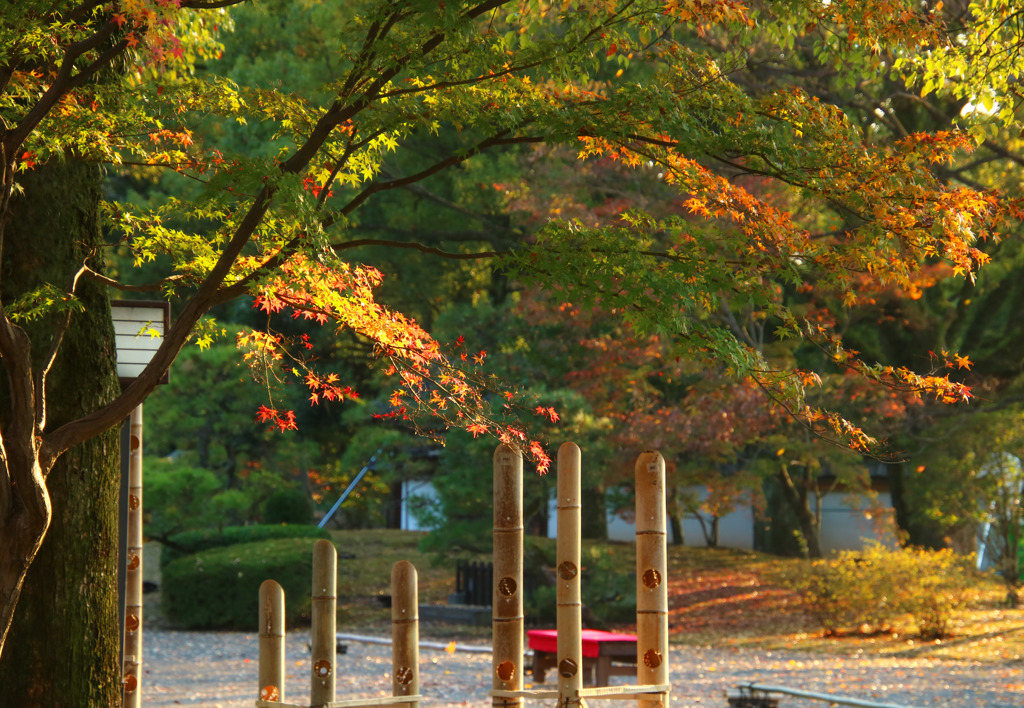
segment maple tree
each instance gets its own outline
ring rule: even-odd
[[[434,417],[427,434],[455,426],[518,444],[545,469],[548,457],[515,411],[523,405],[550,422],[558,414],[512,387],[496,385],[483,368],[488,354],[462,341],[444,347],[414,320],[378,300],[382,272],[349,256],[366,247],[410,248],[442,258],[500,259],[526,289],[559,284],[567,301],[615,314],[641,337],[670,334],[674,351],[753,384],[808,429],[857,450],[870,449],[874,438],[834,409],[807,403],[820,375],[796,362],[780,367],[716,319],[717,312],[751,303],[772,326],[773,339],[798,338],[819,348],[821,368],[836,367],[895,390],[951,402],[970,398],[967,387],[941,373],[864,360],[845,346],[829,320],[807,321],[782,294],[808,281],[843,302],[854,302],[864,280],[912,289],[924,264],[939,260],[969,278],[988,258],[978,246],[1004,215],[1006,204],[993,193],[944,183],[934,169],[975,144],[963,131],[912,133],[890,142],[866,138],[838,107],[795,87],[753,94],[728,78],[755,35],[784,47],[819,24],[817,46],[846,58],[869,56],[876,45],[913,56],[945,41],[932,10],[901,2],[787,2],[750,9],[735,0],[587,0],[559,3],[530,0],[355,2],[330,51],[335,68],[319,91],[304,96],[279,88],[243,86],[192,71],[197,60],[220,52],[212,30],[235,0],[89,0],[53,3],[31,0],[7,11],[0,22],[3,175],[0,220],[9,242],[20,237],[7,217],[18,208],[21,186],[59,163],[95,162],[174,173],[198,186],[189,199],[169,197],[154,204],[106,204],[103,222],[142,267],[158,263],[159,280],[130,288],[160,292],[177,302],[174,321],[149,366],[119,394],[106,393],[57,421],[48,415],[60,397],[48,377],[65,332],[82,318],[84,285],[125,286],[100,272],[99,245],[68,260],[64,277],[2,293],[0,351],[7,380],[8,411],[1,429],[0,521],[6,543],[0,551],[0,650],[4,649],[22,585],[50,525],[48,477],[59,459],[118,424],[155,386],[190,338],[208,346],[214,329],[203,317],[234,299],[252,296],[269,320],[239,334],[244,357],[266,382],[297,377],[314,401],[348,399],[357,394],[335,372],[322,370],[302,334],[275,324],[281,315],[354,333],[369,342],[395,383],[391,418]],[[684,198],[685,214],[622,212],[607,224],[554,219],[511,253],[469,249],[460,253],[412,240],[355,237],[363,217],[387,194],[459,170],[484,153],[542,145],[571,147],[583,161],[606,158],[652,176]],[[233,151],[204,127],[208,118],[251,127],[259,146]],[[270,398],[256,415],[282,431],[295,427],[295,414]],[[838,228],[824,236],[809,230],[795,204],[829,214]],[[449,139],[424,155],[406,148],[443,130]],[[722,51],[698,47],[693,39],[713,34],[728,41]],[[771,182],[783,197],[768,199],[751,185]]]

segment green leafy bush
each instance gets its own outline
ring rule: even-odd
[[[160,564],[162,569],[175,560],[209,549],[237,544],[250,543],[272,539],[293,538],[322,538],[330,540],[330,532],[312,525],[250,525],[248,526],[233,526],[222,529],[207,529],[184,532],[173,536],[162,546]]]
[[[914,548],[892,549],[874,543],[861,551],[844,551],[832,559],[815,561],[782,582],[803,594],[808,611],[819,623],[827,636],[854,630],[865,632],[889,632],[898,619],[909,615],[923,638],[937,638],[947,635],[953,614],[967,603],[971,596],[973,574],[969,560],[948,550],[933,551]]]
[[[607,547],[596,547],[584,548],[581,555],[582,569],[580,578],[582,602],[591,622],[611,624],[633,622],[636,618],[636,574],[623,571],[621,561],[601,554]],[[557,595],[553,573],[546,574],[529,571],[544,567],[554,568],[555,564],[555,547],[551,543],[547,549],[536,543],[528,543],[523,552],[527,574],[533,576],[526,584],[534,589],[525,596],[525,612],[531,618],[547,625],[556,621]]]
[[[258,624],[258,595],[260,585],[267,579],[274,579],[284,587],[286,604],[286,622],[290,627],[309,617],[311,602],[312,552],[315,540],[311,538],[285,538],[209,549],[171,562],[162,570],[162,609],[169,622],[181,629],[225,629],[255,631]]]
[[[313,506],[312,501],[306,492],[300,489],[293,488],[277,490],[262,504],[262,514],[265,524],[307,524],[311,522],[313,517]]]

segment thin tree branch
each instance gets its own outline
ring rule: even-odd
[[[484,251],[472,253],[454,253],[420,243],[379,239],[359,239],[335,244],[331,247],[336,252],[367,246],[381,246],[391,248],[414,250],[452,260],[480,260],[493,258],[509,254],[511,250],[495,251]]]
[[[35,390],[36,404],[35,402],[36,435],[40,435],[45,428],[47,411],[46,400],[46,380],[59,352],[64,337],[71,322],[73,311],[69,308],[61,318],[54,331],[49,350],[36,374]],[[88,266],[83,262],[82,266],[75,272],[66,291],[68,296],[73,297],[77,289],[78,283],[85,272],[89,270]]]

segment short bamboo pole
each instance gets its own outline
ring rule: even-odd
[[[324,538],[314,544],[311,607],[311,662],[310,701],[312,705],[326,704],[335,700],[336,690],[336,607],[337,553],[333,544]]]
[[[556,598],[557,606],[556,611],[559,706],[565,707],[580,702],[579,691],[582,687],[583,667],[581,632],[582,626],[581,581],[580,576],[581,550],[581,452],[576,444],[568,442],[560,446],[557,458],[558,477],[557,481]]]
[[[647,451],[639,456],[635,464],[637,579],[637,648],[638,654],[637,671],[638,685],[665,685],[669,684],[667,573],[665,462],[659,452]],[[668,695],[664,693],[663,700],[653,696],[640,696],[637,708],[668,708]]]
[[[523,462],[521,453],[510,445],[499,445],[493,455],[493,502],[494,518],[492,627],[493,665],[492,688],[497,691],[520,691],[523,687],[524,623],[523,580],[523,492],[522,488]],[[496,706],[521,706],[523,698],[495,698],[492,704]]]
[[[418,598],[417,571],[409,561],[399,561],[393,566],[391,578],[392,594],[392,689],[394,697],[411,696],[419,696],[419,657]],[[418,704],[417,698],[414,702],[395,704],[412,708]]]
[[[268,702],[285,702],[285,601],[283,588],[275,580],[266,580],[261,584],[259,592],[259,622],[258,665],[259,699]]]
[[[129,454],[127,536],[125,590],[125,625],[123,629],[123,708],[141,708],[142,675],[140,668],[142,661],[142,595],[143,579],[142,482],[143,464],[142,451],[143,429],[142,404],[139,404],[130,414],[130,443]]]

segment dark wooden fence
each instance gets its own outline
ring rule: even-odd
[[[456,566],[456,593],[462,604],[473,606],[490,607],[493,602],[493,563],[459,561]]]

